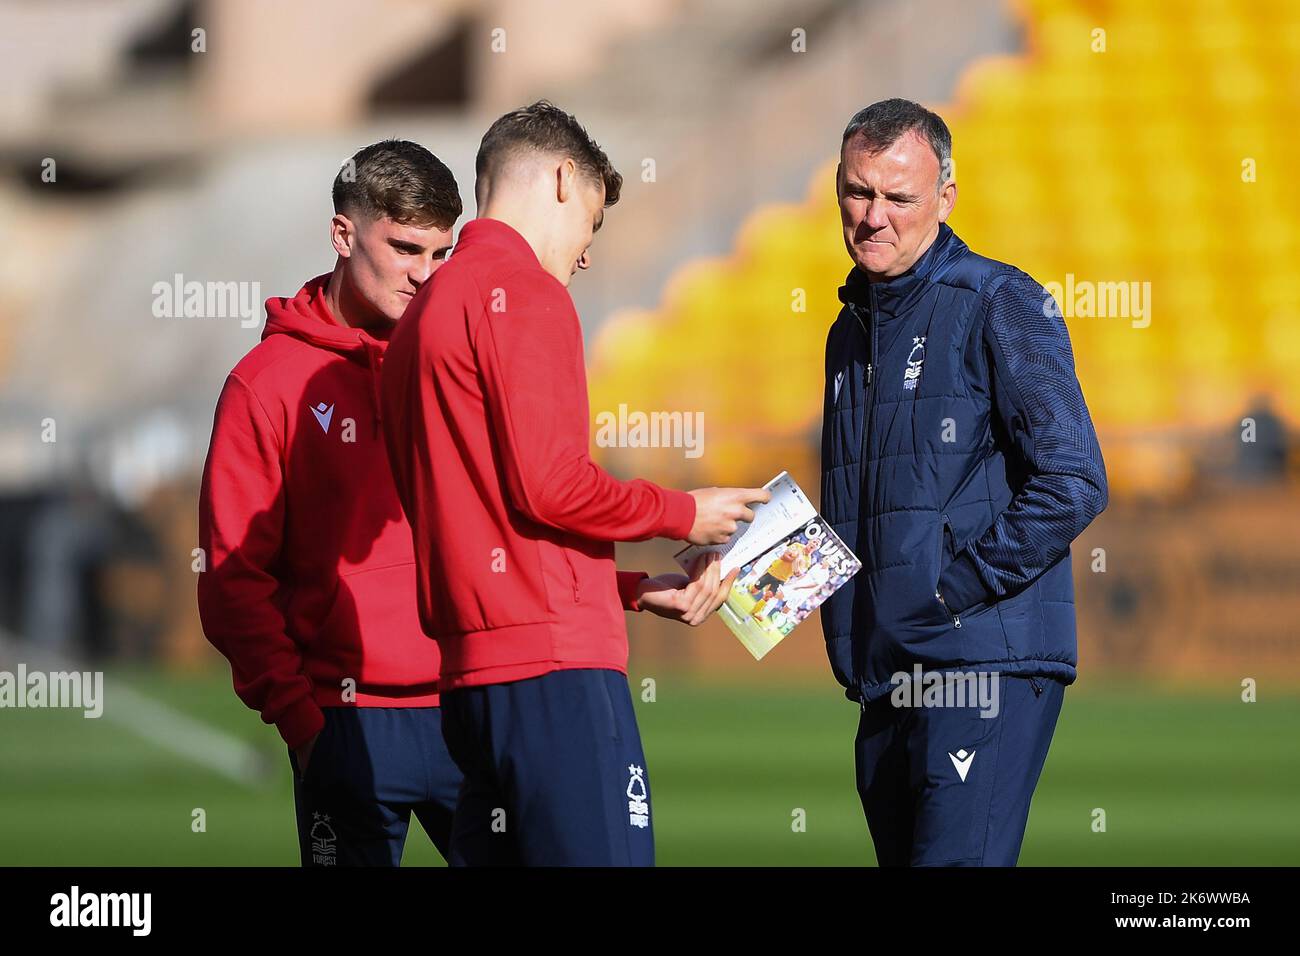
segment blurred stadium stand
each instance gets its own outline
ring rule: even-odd
[[[833,195],[834,158],[844,122],[862,104],[902,94],[938,107],[953,128],[960,195],[953,226],[978,252],[1012,261],[1043,282],[1151,282],[1152,322],[1142,329],[1121,318],[1068,317],[1080,377],[1098,425],[1112,481],[1112,507],[1076,546],[1084,666],[1145,673],[1160,659],[1191,680],[1244,661],[1300,680],[1295,628],[1300,541],[1295,440],[1300,378],[1300,189],[1291,175],[1291,130],[1300,118],[1300,13],[1287,3],[887,0],[746,3],[739,0],[577,0],[564,6],[529,0],[353,3],[340,0],[54,0],[0,5],[0,230],[7,239],[0,286],[0,627],[109,652],[195,665],[216,663],[198,631],[191,570],[196,483],[221,379],[260,333],[234,319],[155,319],[152,285],[184,278],[259,283],[262,297],[288,293],[332,264],[326,241],[329,180],[355,148],[391,134],[421,141],[449,162],[472,212],[472,160],[481,131],[500,111],[545,95],[578,114],[629,180],[594,249],[596,267],[572,288],[588,331],[593,409],[703,410],[707,454],[689,461],[676,449],[597,449],[609,468],[678,484],[760,483],[784,468],[815,489],[823,343],[847,267]],[[718,623],[688,634],[643,616],[630,620],[637,661],[752,677],[826,676],[817,625],[801,628],[758,669]],[[668,569],[666,545],[628,547],[624,564]],[[1088,571],[1095,547],[1106,548],[1106,574]],[[809,53],[791,52],[793,29],[806,29]],[[1244,417],[1256,420],[1256,443],[1239,441]],[[57,442],[40,442],[44,419],[57,422]],[[41,181],[44,158],[57,161],[57,182]],[[191,53],[193,29],[203,28],[206,53]],[[791,310],[794,289],[806,291],[806,312]],[[77,614],[55,613],[65,590]],[[498,28],[507,52],[490,51]]]
[[[1075,546],[1083,667],[1200,677],[1267,671],[1299,678],[1300,514],[1295,424],[1300,414],[1300,191],[1290,173],[1289,129],[1300,119],[1300,11],[1288,4],[1033,1],[1014,7],[1025,20],[1025,51],[970,63],[951,99],[929,98],[952,127],[959,195],[952,226],[976,251],[1015,263],[1042,282],[1150,282],[1151,318],[1072,316],[1064,303],[1079,375],[1100,433],[1112,489],[1111,507]],[[760,483],[784,468],[816,488],[824,338],[838,308],[836,292],[848,271],[834,198],[835,135],[826,135],[825,157],[800,204],[763,203],[741,224],[728,255],[692,262],[672,274],[656,307],[618,312],[600,331],[590,352],[592,408],[704,409],[707,453],[695,463],[661,450],[606,453],[611,468],[679,483]],[[678,659],[721,669],[737,666],[735,650],[638,620],[636,627],[656,634],[635,644],[642,655],[675,646]],[[798,633],[760,673],[778,677],[795,665],[820,666],[822,650],[814,635]],[[1092,572],[1094,547],[1106,551],[1106,573]],[[1255,422],[1254,442],[1242,442],[1247,417]],[[794,311],[796,289],[806,294],[806,312]],[[1243,177],[1244,161],[1254,159],[1256,179]],[[1105,30],[1105,52],[1095,51],[1098,27]],[[863,90],[862,103],[887,93]]]

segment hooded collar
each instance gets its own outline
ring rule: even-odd
[[[267,321],[262,334],[263,341],[277,334],[288,335],[315,347],[342,354],[351,360],[364,363],[369,372],[376,432],[380,425],[379,372],[392,328],[388,326],[376,334],[341,324],[332,313],[326,300],[326,292],[331,273],[310,279],[294,297],[273,297],[266,300]]]
[[[273,297],[266,300],[267,321],[262,333],[263,340],[275,334],[286,334],[317,347],[351,355],[360,353],[368,348],[384,351],[391,328],[376,332],[344,325],[333,315],[326,298],[330,272],[310,280],[292,297]]]
[[[870,308],[873,291],[875,312],[879,318],[888,318],[903,312],[921,293],[930,281],[938,276],[950,261],[966,249],[965,244],[946,223],[940,223],[937,235],[928,248],[906,272],[878,283],[871,283],[865,273],[855,266],[849,273],[843,286],[837,292],[842,303]]]

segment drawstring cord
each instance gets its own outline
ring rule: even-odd
[[[380,404],[381,400],[380,389],[379,368],[380,348],[363,333],[358,333],[358,339],[362,344],[365,350],[368,369],[370,374],[373,414],[373,425],[375,438],[380,436],[381,419]]]

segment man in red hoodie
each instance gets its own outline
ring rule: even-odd
[[[715,563],[701,573],[695,600],[682,580],[615,572],[613,542],[665,537],[705,544],[722,543],[751,512],[746,504],[770,498],[764,489],[667,490],[645,480],[617,481],[591,460],[582,331],[566,287],[573,273],[590,265],[589,247],[607,206],[617,202],[622,177],[572,116],[543,101],[500,118],[483,137],[476,163],[479,217],[464,227],[449,262],[416,296],[393,337],[383,377],[384,426],[399,496],[414,530],[421,622],[441,646],[445,738],[466,779],[456,811],[450,863],[475,865],[494,863],[632,865],[654,863],[649,784],[627,680],[628,647],[623,611],[645,608],[696,624],[720,605],[731,580],[719,582]]]
[[[445,857],[461,775],[443,743],[438,690],[439,646],[422,633],[416,609],[416,577],[410,529],[402,515],[381,437],[378,378],[391,329],[419,289],[444,262],[462,205],[451,171],[427,150],[411,142],[386,141],[361,149],[335,177],[330,237],[337,257],[333,272],[311,280],[292,298],[269,298],[263,339],[234,367],[219,398],[200,497],[200,541],[208,567],[199,575],[198,602],[206,637],[229,659],[237,696],[278,729],[290,752],[302,865],[398,865],[412,811]]]

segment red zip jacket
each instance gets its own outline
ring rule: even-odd
[[[436,643],[422,634],[416,609],[416,579],[410,530],[401,513],[381,436],[378,400],[378,372],[387,343],[367,332],[338,324],[324,302],[328,274],[309,281],[295,297],[266,300],[268,318],[261,341],[234,367],[219,398],[200,496],[199,533],[207,564],[198,581],[198,604],[205,635],[230,661],[236,693],[294,748],[306,742],[323,727],[322,706],[436,706],[440,656]]]
[[[696,515],[693,497],[643,480],[617,481],[590,459],[589,418],[581,326],[566,288],[543,269],[520,233],[499,220],[477,219],[464,226],[450,258],[420,290],[393,334],[382,378],[385,435],[400,500],[414,531],[421,619],[426,633],[438,639],[443,655],[442,690],[519,680],[561,669],[602,668],[626,672],[628,651],[623,608],[636,609],[634,594],[642,573],[615,573],[613,542],[688,536]]]

